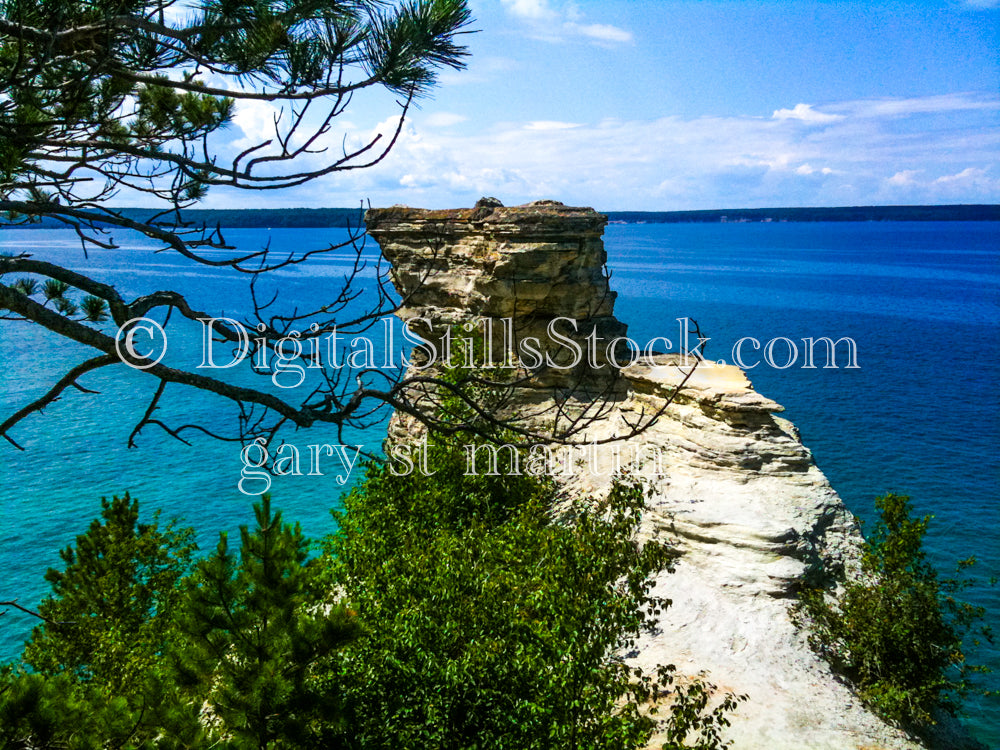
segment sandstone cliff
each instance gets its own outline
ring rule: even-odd
[[[858,527],[789,422],[776,416],[783,407],[757,393],[739,368],[702,363],[683,381],[695,362],[678,354],[661,354],[652,361],[624,367],[548,369],[523,389],[522,401],[538,404],[561,396],[583,408],[594,398],[611,407],[580,436],[592,441],[630,433],[630,425],[662,410],[678,385],[685,385],[655,423],[627,440],[602,446],[574,464],[573,475],[560,477],[567,493],[600,492],[608,486],[616,465],[627,465],[649,478],[655,488],[642,533],[673,538],[684,553],[675,571],[656,580],[656,592],[673,600],[659,624],[627,658],[646,669],[672,662],[682,675],[703,672],[722,690],[747,695],[726,735],[735,748],[840,750],[925,747],[876,718],[809,648],[806,634],[791,622],[796,589],[807,571],[827,575],[854,559],[861,539]],[[563,316],[580,322],[572,338],[583,345],[590,334],[607,341],[624,334],[627,327],[613,316],[614,293],[609,289],[602,238],[605,217],[589,209],[571,208],[549,201],[508,208],[488,199],[470,210],[429,211],[400,207],[368,211],[367,227],[395,268],[397,287],[406,300],[399,314],[405,319],[423,318],[425,336],[478,316],[516,320],[519,335],[544,339],[549,323]],[[934,746],[963,747],[961,739],[941,739]],[[493,340],[497,356],[510,341]],[[599,364],[607,364],[613,350],[599,354]],[[554,447],[555,454],[576,448]]]

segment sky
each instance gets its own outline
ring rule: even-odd
[[[509,206],[543,198],[605,210],[684,210],[746,207],[1000,203],[1000,0],[900,2],[784,1],[470,0],[476,33],[461,37],[471,50],[467,71],[443,71],[438,87],[408,116],[396,147],[374,168],[336,174],[302,187],[262,196],[215,191],[203,204],[208,207],[381,206],[400,204],[429,208],[470,207],[479,197],[494,196]],[[389,134],[398,122],[394,99],[382,93],[359,95],[336,121],[331,143],[360,144],[377,132]],[[240,111],[227,132],[234,148],[268,132],[273,114],[263,102]]]

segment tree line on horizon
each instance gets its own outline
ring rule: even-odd
[[[961,205],[750,208],[679,211],[606,211],[609,221],[616,223],[721,223],[768,222],[969,221],[1000,221],[1000,205],[980,204]],[[181,212],[182,220],[192,225],[218,226],[228,228],[358,228],[363,221],[364,210],[360,208],[333,207],[329,208],[309,208],[298,207],[266,209],[189,209]],[[56,219],[46,218],[36,223],[20,225],[24,228],[63,228],[64,224]],[[139,222],[150,210],[139,208],[118,209],[123,215]]]

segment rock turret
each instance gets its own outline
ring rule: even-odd
[[[516,349],[516,341],[536,339],[561,367],[536,368],[535,386],[601,390],[617,377],[617,370],[607,365],[607,346],[598,348],[596,369],[583,359],[573,367],[573,350],[567,346],[544,347],[553,340],[552,332],[585,346],[589,334],[607,343],[625,335],[626,327],[612,315],[616,294],[609,289],[602,236],[606,218],[591,209],[570,208],[554,201],[541,201],[518,207],[505,208],[495,199],[482,199],[474,208],[432,211],[402,207],[368,210],[366,220],[369,234],[375,238],[393,267],[395,283],[405,302],[397,314],[405,321],[428,320],[433,325],[413,324],[414,331],[437,342],[450,325],[484,317],[497,321],[490,338],[497,361],[503,358],[505,348]],[[567,322],[552,323],[557,317],[576,322],[576,330]]]

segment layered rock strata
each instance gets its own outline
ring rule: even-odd
[[[925,747],[872,715],[808,646],[807,633],[793,624],[794,595],[807,573],[828,575],[855,559],[862,539],[855,521],[818,467],[792,424],[776,415],[783,407],[756,392],[741,369],[700,362],[674,352],[623,368],[543,370],[535,385],[540,395],[589,377],[612,406],[602,418],[589,423],[579,439],[595,442],[631,433],[633,424],[661,414],[647,429],[624,440],[593,446],[552,446],[556,465],[574,468],[556,475],[568,496],[606,491],[617,468],[625,466],[648,479],[653,489],[641,535],[672,540],[683,553],[675,571],[657,578],[654,592],[673,601],[657,625],[626,658],[645,669],[673,663],[682,676],[703,673],[723,691],[748,695],[725,734],[736,749],[841,750]],[[589,209],[571,208],[549,201],[508,208],[487,199],[471,210],[429,211],[404,207],[368,211],[367,226],[395,269],[404,320],[423,319],[423,333],[439,342],[442,329],[480,317],[514,319],[521,334],[552,343],[545,333],[551,321],[564,316],[578,321],[577,342],[596,329],[606,342],[627,330],[613,315],[614,294],[608,287],[602,238],[605,217]],[[937,747],[963,747],[964,740],[952,738]]]
[[[476,320],[493,321],[489,338],[494,361],[501,362],[508,351],[517,351],[525,360],[534,356],[523,346],[532,339],[544,344],[561,335],[585,346],[588,334],[610,341],[625,334],[627,328],[612,315],[616,294],[609,289],[602,236],[606,218],[592,210],[566,207],[549,200],[510,209],[486,198],[473,209],[427,211],[400,206],[367,211],[366,226],[393,267],[393,280],[404,301],[397,315],[442,351],[442,338],[450,326]],[[607,364],[606,347],[601,347],[593,364],[584,359],[574,365],[570,347],[547,347],[554,366],[534,368],[533,387],[601,390],[617,375]]]

